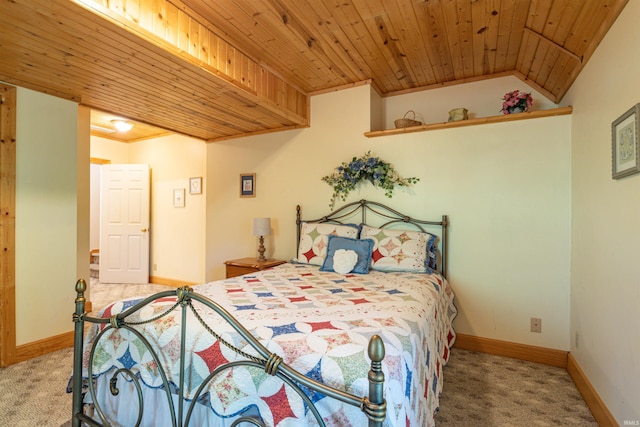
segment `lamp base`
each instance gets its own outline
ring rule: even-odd
[[[264,237],[260,235],[259,239],[259,243],[258,252],[259,255],[257,259],[258,262],[263,262],[267,261],[267,260],[264,255],[264,254],[266,250],[264,246]]]

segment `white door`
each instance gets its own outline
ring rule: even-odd
[[[149,222],[150,198],[149,169],[148,165],[138,164],[107,164],[102,166],[102,186],[99,277],[101,283],[148,283],[149,277]]]

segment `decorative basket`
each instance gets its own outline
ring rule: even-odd
[[[405,128],[407,127],[418,126],[422,124],[422,122],[415,120],[415,112],[412,110],[408,110],[405,114],[402,119],[398,119],[394,121],[396,128]],[[408,114],[412,114],[412,118],[407,118]]]

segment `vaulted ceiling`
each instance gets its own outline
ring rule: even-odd
[[[0,0],[0,80],[68,99],[102,112],[94,117],[121,117],[155,127],[211,141],[309,126],[309,95],[368,81],[383,96],[508,75],[517,76],[556,103],[562,99],[628,0],[24,0]]]

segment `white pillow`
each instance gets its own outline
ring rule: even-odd
[[[353,270],[358,260],[358,256],[356,252],[352,250],[339,249],[335,251],[333,258],[333,267],[334,271],[340,274],[347,274]]]

